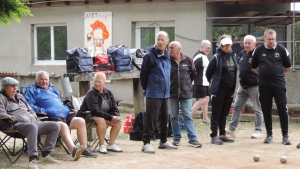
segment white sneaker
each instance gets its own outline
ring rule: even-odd
[[[101,145],[99,148],[99,152],[103,154],[107,154],[107,150],[104,145]]]
[[[60,161],[56,160],[49,154],[45,157],[41,157],[42,161],[46,162],[55,163],[60,163]]]
[[[261,132],[256,130],[251,136],[251,138],[255,138],[253,139],[257,138],[260,138],[261,136]]]
[[[38,164],[37,166],[37,161],[35,160],[33,160],[29,162],[29,164],[28,169],[39,169]]]
[[[228,128],[224,129],[226,130],[226,135],[228,135],[234,138],[236,137],[235,133],[236,132],[231,130]]]
[[[123,150],[117,147],[116,144],[114,144],[110,146],[107,146],[107,150],[109,151],[118,152],[122,152]]]
[[[148,144],[142,146],[142,150],[145,154],[146,153],[154,154],[155,152],[150,143],[146,143]]]

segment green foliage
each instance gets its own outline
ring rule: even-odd
[[[213,36],[215,39],[216,37],[218,41],[220,37],[224,34],[230,35],[235,34],[238,38],[242,33],[242,27],[240,26],[226,26],[222,27],[213,27]]]
[[[21,22],[20,18],[23,17],[33,16],[29,9],[25,4],[29,0],[0,0],[0,24],[5,24],[3,25],[9,24],[10,26],[11,22],[11,19],[13,19],[17,22],[19,23]]]

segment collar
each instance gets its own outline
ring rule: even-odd
[[[277,42],[275,42],[275,45],[271,48],[274,49],[275,49],[277,45]],[[267,47],[265,42],[264,45],[266,49],[271,49]]]

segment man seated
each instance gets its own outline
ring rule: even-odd
[[[6,77],[2,79],[2,86],[0,94],[0,119],[8,118],[12,119],[15,126],[15,129],[19,131],[23,136],[27,138],[27,144],[29,160],[29,164],[28,168],[33,169],[38,169],[37,161],[38,157],[37,144],[37,139],[38,135],[47,135],[47,137],[43,147],[41,160],[46,162],[57,163],[61,163],[54,159],[49,153],[53,151],[60,129],[60,125],[55,122],[42,122],[38,120],[36,114],[32,108],[28,104],[25,99],[22,95],[17,93],[17,87],[19,83],[18,81],[10,77]],[[7,130],[13,129],[13,124],[5,126]]]
[[[97,157],[97,154],[91,152],[91,151],[87,146],[87,135],[86,124],[84,119],[79,117],[75,117],[75,112],[70,112],[69,108],[63,104],[60,98],[60,95],[57,89],[55,89],[49,81],[49,73],[44,71],[38,71],[36,77],[36,82],[32,86],[28,88],[25,94],[25,98],[30,106],[37,112],[42,113],[46,113],[50,121],[51,120],[56,121],[60,124],[61,128],[60,134],[64,143],[65,143],[68,148],[72,153],[74,160],[78,160],[82,154],[88,157]],[[78,138],[80,143],[82,147],[77,152],[70,133],[71,129],[76,129]]]

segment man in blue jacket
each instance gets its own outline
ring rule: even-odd
[[[81,156],[81,154],[90,157],[97,157],[97,155],[91,152],[91,151],[87,146],[87,142],[86,123],[84,119],[79,117],[75,117],[75,113],[71,113],[68,107],[64,105],[60,98],[60,95],[57,89],[55,89],[49,81],[49,73],[44,71],[39,71],[36,76],[36,82],[32,86],[28,88],[25,94],[25,98],[30,106],[32,107],[35,112],[40,113],[44,113],[48,115],[49,120],[56,121],[60,124],[61,128],[60,134],[64,142],[68,148],[72,153],[74,160],[78,160]],[[81,145],[79,149],[75,147],[69,131],[76,128],[78,138]]]
[[[169,108],[170,86],[170,71],[171,67],[170,60],[170,53],[166,49],[166,47],[169,42],[169,38],[167,33],[161,30],[156,36],[157,41],[155,46],[150,48],[144,58],[141,68],[140,76],[141,84],[144,90],[144,95],[146,98],[146,110],[144,123],[143,128],[143,134],[142,139],[144,144],[142,147],[142,151],[146,153],[155,153],[155,152],[150,143],[150,141],[154,132],[157,121],[161,122],[159,123],[160,136],[160,143],[158,148],[163,149],[176,149],[178,148],[167,141]]]

